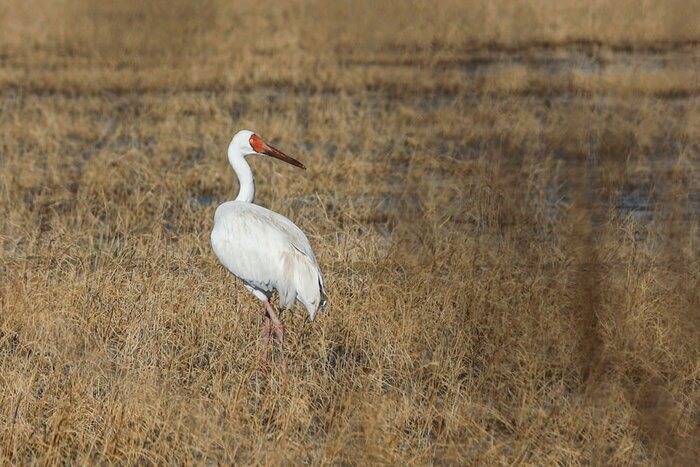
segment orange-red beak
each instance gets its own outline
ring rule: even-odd
[[[302,163],[291,157],[285,154],[281,151],[265,143],[261,138],[254,134],[249,139],[251,147],[255,150],[256,153],[263,154],[276,158],[302,169],[307,169]]]

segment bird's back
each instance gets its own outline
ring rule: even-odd
[[[212,247],[220,261],[228,270],[254,288],[267,293],[277,288],[280,296],[280,303],[283,308],[290,308],[296,297],[306,306],[312,318],[324,299],[323,282],[318,264],[306,235],[286,217],[255,204],[238,201],[229,201],[218,207],[215,216],[215,224],[211,234]]]

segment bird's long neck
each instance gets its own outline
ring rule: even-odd
[[[255,196],[255,183],[253,174],[251,169],[245,158],[244,154],[234,148],[229,147],[228,156],[231,165],[236,173],[240,185],[238,196],[236,197],[236,201],[242,201],[248,203],[252,203]]]

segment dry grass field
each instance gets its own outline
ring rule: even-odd
[[[0,10],[0,463],[313,464],[585,464],[644,465],[693,464],[700,450],[700,1],[389,1],[189,1],[4,0]],[[302,307],[286,314],[288,374],[260,372],[262,307],[217,261],[208,243],[216,205],[235,196],[237,185],[224,153],[233,133],[248,127],[308,166],[304,173],[274,160],[252,159],[258,182],[257,203],[287,215],[308,234],[325,275],[330,301],[328,314],[310,323]]]

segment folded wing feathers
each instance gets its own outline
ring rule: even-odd
[[[250,274],[252,265],[240,268],[241,251],[237,249],[247,245],[255,251],[257,259],[247,258],[259,264],[265,262],[264,269],[269,271],[263,275],[269,280],[276,276],[275,284],[280,296],[280,305],[284,308],[290,308],[297,297],[305,305],[312,319],[319,307],[323,307],[326,301],[320,270],[307,238],[299,228],[285,217],[256,205],[233,202],[222,213],[217,212],[216,224],[221,222],[226,234],[217,238],[219,244],[224,243],[228,244],[226,258],[217,253],[229,270],[243,279],[258,283],[264,277],[241,277]],[[261,250],[255,246],[255,241],[265,239],[267,248]],[[273,251],[277,251],[281,256],[269,256]],[[273,269],[277,269],[282,276],[273,273]],[[228,243],[238,238],[238,242]],[[275,262],[280,269],[275,268]],[[217,243],[213,237],[213,244]]]

